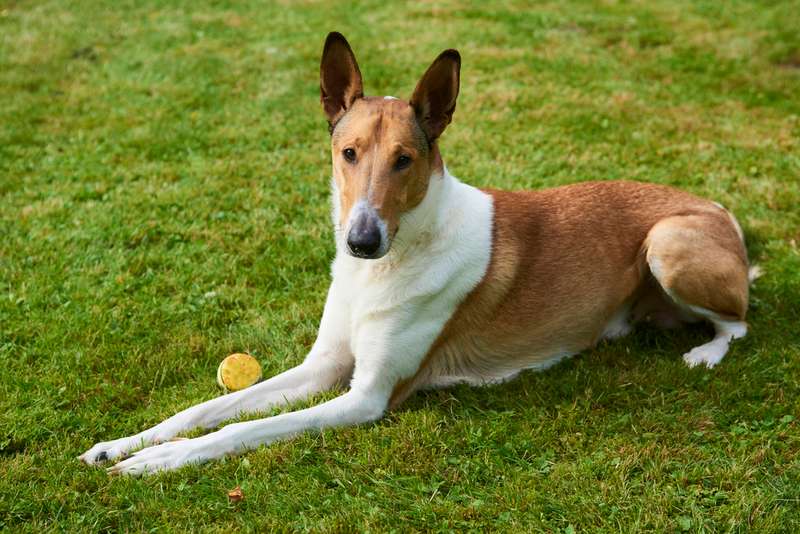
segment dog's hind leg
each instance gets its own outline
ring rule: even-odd
[[[726,321],[712,316],[707,318],[714,325],[715,331],[715,336],[712,341],[696,347],[692,349],[683,356],[684,360],[689,367],[694,367],[698,365],[703,364],[710,368],[720,362],[727,352],[731,341],[745,336],[747,332],[747,326],[745,322],[741,321]]]
[[[650,231],[645,242],[647,263],[654,277],[669,298],[683,311],[692,316],[709,321],[714,326],[716,333],[713,340],[686,353],[683,360],[691,367],[701,364],[712,367],[721,361],[727,352],[731,340],[743,337],[747,331],[747,325],[744,321],[748,303],[748,262],[743,240],[735,220],[726,212],[720,208],[719,212],[713,211],[670,217],[659,221]]]

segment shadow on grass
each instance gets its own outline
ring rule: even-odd
[[[455,401],[463,414],[488,410],[499,411],[513,411],[530,407],[531,402],[546,411],[557,406],[576,403],[581,398],[614,399],[613,405],[622,411],[640,406],[643,399],[662,393],[673,393],[678,389],[705,383],[714,371],[704,368],[689,370],[680,356],[692,348],[711,340],[714,331],[710,324],[699,323],[672,330],[664,330],[645,324],[638,325],[633,333],[623,339],[603,342],[543,371],[524,371],[508,382],[481,387],[458,385],[450,388],[419,391],[401,406],[398,411],[443,407],[449,399]]]

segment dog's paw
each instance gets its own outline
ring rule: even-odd
[[[691,368],[695,367],[702,364],[709,368],[713,367],[721,361],[727,352],[728,347],[727,343],[711,342],[694,348],[683,356],[685,363]]]
[[[200,463],[208,459],[202,453],[202,447],[198,447],[198,439],[189,439],[185,440],[168,442],[143,449],[135,453],[128,458],[107,469],[108,473],[114,475],[130,475],[134,476],[147,475],[163,471],[173,470],[191,463]]]
[[[101,442],[96,444],[77,458],[90,466],[118,459],[124,457],[137,448],[142,447],[144,443],[140,437],[132,436],[106,442]]]

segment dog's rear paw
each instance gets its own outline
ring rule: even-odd
[[[135,449],[143,446],[143,442],[140,438],[132,437],[126,437],[111,441],[98,443],[77,458],[89,465],[94,465],[121,458],[126,456]]]
[[[722,360],[728,349],[728,343],[724,340],[716,340],[694,348],[683,356],[685,363],[691,368],[703,364],[708,368],[712,368]]]

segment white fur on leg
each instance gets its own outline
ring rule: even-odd
[[[245,413],[263,410],[306,398],[316,393],[330,389],[335,385],[346,381],[352,371],[352,358],[329,352],[316,345],[303,364],[244,390],[221,396],[189,408],[138,434],[110,441],[98,443],[77,458],[90,465],[122,458],[137,449],[166,441],[181,433],[197,428],[213,428],[223,421]]]
[[[601,337],[605,339],[615,339],[623,337],[629,334],[634,329],[630,322],[630,310],[629,306],[624,306],[614,314],[605,327]]]
[[[304,431],[365,423],[379,419],[387,406],[389,394],[351,390],[343,395],[317,406],[264,419],[232,424],[210,434],[192,439],[166,443],[145,449],[106,470],[111,474],[143,475],[177,468],[192,463],[200,463],[229,454],[234,454],[255,448],[261,444],[268,444],[280,439],[290,438]]]
[[[233,418],[245,413],[257,411],[303,399],[318,392],[326,390],[345,377],[348,371],[345,367],[332,360],[320,361],[312,360],[244,390],[215,398],[182,411],[159,424],[136,435],[96,444],[78,458],[88,464],[92,465],[126,456],[134,450],[168,440],[181,433],[198,427],[207,428],[215,427],[224,420]]]
[[[747,332],[747,326],[745,322],[733,321],[727,321],[716,319],[711,319],[716,331],[716,335],[712,341],[703,345],[694,348],[683,356],[684,360],[689,367],[694,367],[700,364],[704,364],[709,368],[711,368],[721,361],[728,351],[731,340],[741,338],[745,336]]]
[[[157,425],[135,435],[96,444],[77,458],[87,464],[92,465],[120,458],[139,448],[166,441],[181,433],[198,427],[213,428],[225,420],[244,414],[286,404],[329,389],[338,383],[344,383],[350,376],[353,366],[353,357],[345,337],[347,328],[345,320],[348,293],[334,283],[330,287],[323,314],[317,339],[303,364],[246,389],[210,400],[182,411]]]

